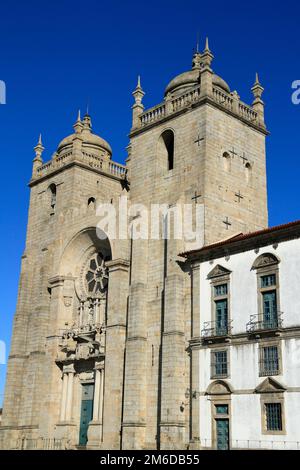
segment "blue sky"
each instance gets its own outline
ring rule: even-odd
[[[213,69],[227,81],[232,89],[237,89],[243,101],[251,102],[250,88],[257,70],[265,87],[266,121],[271,134],[267,144],[268,168],[268,183],[270,226],[299,218],[298,203],[300,193],[299,178],[300,141],[299,136],[300,107],[291,103],[291,83],[300,78],[299,61],[299,28],[300,6],[298,2],[285,1],[278,4],[254,0],[248,2],[176,0],[129,1],[73,1],[65,0],[46,2],[32,0],[3,2],[0,8],[0,79],[7,83],[7,105],[0,105],[1,205],[1,285],[0,338],[9,346],[13,315],[15,310],[20,260],[24,248],[29,194],[27,184],[30,178],[34,146],[41,131],[45,148],[44,158],[49,159],[60,140],[71,132],[78,108],[85,109],[88,102],[95,131],[110,142],[115,160],[123,163],[131,120],[132,91],[136,83],[136,76],[141,73],[143,89],[147,92],[144,101],[146,108],[160,102],[166,85],[175,75],[190,68],[192,53],[199,30],[201,49],[208,34],[214,56]],[[0,364],[0,395],[4,392],[5,366]]]

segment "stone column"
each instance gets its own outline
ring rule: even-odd
[[[75,370],[68,372],[67,396],[66,403],[66,420],[67,422],[71,421],[72,417],[73,394],[73,382]]]
[[[185,371],[186,360],[183,299],[183,278],[181,274],[169,274],[165,281],[165,300],[164,327],[162,339],[162,370],[161,393],[160,449],[184,449],[186,438],[186,414],[185,409],[186,405],[187,379]]]
[[[99,415],[98,417],[99,421],[103,427],[103,404],[104,380],[104,369],[103,367],[100,371],[100,385],[99,404]]]
[[[93,421],[98,421],[99,415],[99,408],[100,396],[101,376],[101,371],[98,369],[96,369],[95,372],[95,381],[94,398],[93,417]]]
[[[119,449],[120,445],[122,414],[124,363],[126,331],[129,275],[129,261],[122,259],[116,259],[106,263],[109,270],[109,281],[107,303],[107,318],[105,342],[105,388],[103,379],[100,386],[104,387],[104,407],[99,403],[99,420],[103,409],[103,440],[102,447],[106,449]]]
[[[191,356],[191,426],[190,449],[200,449],[200,407],[199,384],[199,347],[201,331],[200,320],[200,262],[194,262],[191,267],[191,280],[192,302],[191,320],[192,322],[192,337],[190,342]]]
[[[65,421],[66,413],[66,407],[67,395],[68,377],[67,373],[63,373],[62,395],[61,402],[60,420],[61,422]]]
[[[63,378],[60,415],[60,420],[55,427],[54,438],[61,439],[65,439],[69,441],[70,445],[74,445],[78,443],[78,437],[76,434],[77,425],[72,421],[73,413],[73,400],[74,378],[75,372],[73,364],[69,364],[64,366],[63,371]]]
[[[145,444],[146,414],[147,380],[146,368],[147,364],[147,336],[146,313],[146,285],[143,283],[136,283],[131,285],[129,306],[128,323],[128,335],[126,345],[126,368],[124,390],[124,411],[122,429],[123,435],[122,444],[122,448],[128,450],[134,450],[143,449]]]
[[[89,426],[88,433],[88,442],[87,447],[90,449],[98,449],[101,447],[103,436],[103,404],[104,370],[104,365],[103,361],[100,363],[96,363],[95,368],[95,380],[93,412],[93,419]]]
[[[124,388],[124,401],[122,431],[122,449],[130,450],[141,449],[145,448],[146,432],[146,413],[147,391],[147,282],[148,240],[137,239],[132,241],[132,262],[130,292],[128,310],[128,321],[126,347]]]
[[[79,326],[82,326],[83,324],[84,308],[84,302],[82,301],[80,301],[80,307],[79,322]]]

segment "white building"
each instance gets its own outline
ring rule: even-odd
[[[300,221],[232,238],[185,254],[191,266],[192,278],[193,332],[190,344],[192,367],[191,395],[192,399],[192,443],[199,448],[235,448],[300,449],[300,298],[298,290],[300,286]]]

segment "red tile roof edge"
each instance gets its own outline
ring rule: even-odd
[[[252,238],[262,235],[294,227],[298,225],[300,226],[300,220],[295,221],[260,230],[259,231],[251,232],[245,234],[235,235],[233,237],[208,245],[204,246],[201,248],[184,252],[179,255],[180,256],[187,257],[192,254],[201,253],[208,250],[226,245],[233,243],[237,241],[241,241]]]

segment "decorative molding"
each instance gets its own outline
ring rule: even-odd
[[[257,258],[253,264],[251,269],[253,270],[276,265],[281,261],[273,254],[271,253],[264,253]]]
[[[207,277],[207,279],[211,279],[222,276],[229,276],[231,273],[231,271],[218,264],[210,271]]]
[[[286,388],[277,381],[271,377],[267,377],[264,381],[255,388],[255,393],[272,393],[285,392]]]
[[[64,296],[64,303],[65,307],[70,307],[72,304],[72,296]]]
[[[130,261],[122,258],[116,258],[118,259],[111,260],[106,262],[106,265],[109,270],[109,273],[120,270],[126,271],[127,272],[130,266]]]
[[[63,285],[64,281],[68,280],[72,280],[76,279],[72,276],[66,275],[67,276],[57,275],[52,277],[51,276],[48,280],[48,283],[52,286],[56,286]]]
[[[233,389],[229,383],[223,380],[216,380],[209,385],[205,393],[207,395],[226,395],[234,393]]]

